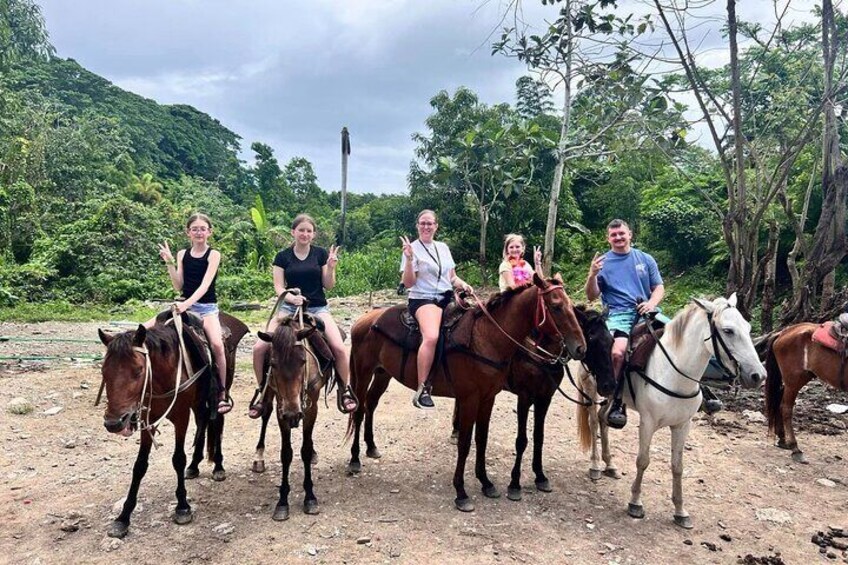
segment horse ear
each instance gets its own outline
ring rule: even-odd
[[[534,271],[533,277],[533,281],[534,285],[543,289],[547,287],[547,282],[536,273]]]
[[[133,340],[133,344],[139,347],[143,345],[146,337],[147,330],[143,324],[139,324],[139,326],[135,333]]]
[[[108,347],[111,342],[114,338],[114,335],[104,332],[102,329],[98,328],[98,335],[101,341],[104,345]]]
[[[556,273],[553,277],[553,279],[557,281],[560,285],[564,285],[564,282],[562,277],[560,273]]]
[[[715,309],[714,305],[711,301],[703,299],[697,298],[691,299],[700,307],[709,313],[713,313]]]
[[[737,303],[737,296],[736,292],[734,292],[727,299],[728,306],[732,308],[736,307]]]
[[[297,331],[296,336],[297,340],[299,341],[310,336],[310,335],[316,331],[316,326],[310,326],[312,327],[305,328]]]
[[[610,310],[608,305],[604,305],[601,314],[601,316],[605,319],[609,317],[609,314]]]
[[[270,343],[272,342],[272,335],[268,333],[262,331],[258,331],[260,332],[257,332],[257,336],[263,341]]]

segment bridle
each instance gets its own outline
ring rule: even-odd
[[[551,284],[544,289],[536,286],[537,294],[537,302],[534,314],[534,327],[544,334],[543,326],[553,327],[560,341],[560,352],[556,354],[549,352],[537,344],[533,344],[539,353],[525,346],[506,332],[491,314],[483,302],[473,292],[469,293],[481,311],[496,328],[513,343],[533,360],[539,363],[552,365],[563,361],[567,362],[570,358],[565,343],[565,338],[556,325],[549,319],[548,306],[543,297],[553,291],[560,290],[565,294],[562,284]]]

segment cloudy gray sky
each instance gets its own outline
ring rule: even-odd
[[[525,71],[518,62],[490,54],[491,34],[497,32],[506,0],[199,0],[40,0],[52,41],[61,57],[70,57],[121,87],[163,103],[188,103],[206,112],[243,137],[244,157],[252,161],[249,144],[258,140],[272,145],[281,164],[298,155],[312,161],[324,189],[337,190],[340,184],[339,133],[344,124],[351,130],[353,151],[350,168],[350,189],[356,192],[403,192],[414,145],[409,136],[424,129],[424,119],[430,114],[429,99],[443,88],[452,91],[462,85],[472,88],[485,103],[514,102],[514,81]],[[725,63],[728,55],[715,23],[700,27],[700,45],[714,64]],[[740,3],[743,18],[766,19],[773,12],[769,0],[754,0]],[[543,15],[555,16],[537,0],[526,0],[528,21],[541,21]],[[622,0],[630,9],[645,10],[645,3]],[[811,0],[796,1],[806,14]],[[715,3],[715,10],[721,14],[722,2]]]

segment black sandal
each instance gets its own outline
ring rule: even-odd
[[[343,389],[340,385],[337,390],[337,406],[340,412],[344,414],[349,414],[356,411],[359,406],[359,402],[350,385],[348,385]],[[345,401],[352,401],[353,404],[352,408],[348,408],[344,405],[350,403]]]

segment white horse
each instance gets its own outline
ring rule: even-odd
[[[759,360],[750,335],[750,325],[735,307],[737,298],[734,293],[728,299],[720,298],[713,301],[695,299],[668,324],[643,373],[632,372],[625,377],[623,402],[640,413],[639,438],[640,447],[636,462],[637,473],[631,489],[632,494],[627,513],[633,518],[643,518],[645,514],[641,501],[642,479],[650,461],[650,445],[655,432],[662,427],[671,428],[674,523],[689,530],[693,524],[683,504],[682,480],[684,447],[689,431],[692,417],[701,406],[700,380],[712,355],[717,358],[727,371],[733,371],[745,388],[755,388],[767,373]],[[615,478],[621,478],[610,456],[606,418],[608,404],[598,410],[578,406],[578,435],[584,450],[592,446],[590,478],[598,480],[602,473]],[[593,380],[580,370],[580,387],[595,399]],[[599,426],[602,445],[603,468],[598,457],[597,440]]]

